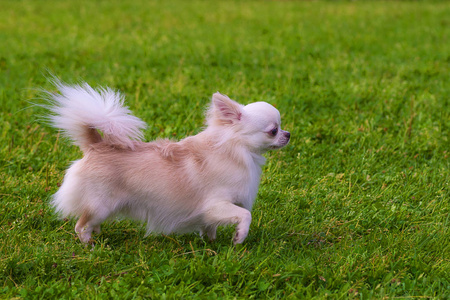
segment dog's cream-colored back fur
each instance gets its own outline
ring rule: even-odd
[[[51,110],[55,115],[51,117],[55,126],[62,129],[84,151],[84,157],[73,163],[66,173],[62,186],[53,197],[52,204],[63,217],[77,217],[76,231],[83,242],[90,241],[92,231],[100,232],[100,224],[107,219],[119,215],[147,222],[148,232],[181,233],[196,231],[207,234],[210,239],[214,239],[218,225],[237,224],[234,242],[241,243],[247,236],[251,220],[250,212],[258,189],[262,166],[266,160],[261,154],[270,149],[283,147],[289,140],[289,133],[280,130],[280,119],[278,111],[266,103],[244,106],[219,93],[214,94],[207,115],[207,128],[200,133],[177,142],[166,140],[158,140],[148,143],[141,142],[142,134],[140,130],[146,125],[123,106],[123,97],[109,89],[94,90],[86,84],[71,87],[58,82],[57,86],[62,94],[51,94],[53,105]],[[279,129],[274,136],[274,128]]]

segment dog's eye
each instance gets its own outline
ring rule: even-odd
[[[276,136],[278,132],[278,128],[273,128],[275,129],[272,129],[270,133],[272,134],[270,135]]]

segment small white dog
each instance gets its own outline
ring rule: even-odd
[[[179,141],[162,140],[146,143],[141,141],[143,136],[141,130],[147,125],[136,117],[123,105],[124,99],[120,94],[108,88],[95,90],[87,84],[68,86],[56,81],[60,93],[49,93],[50,109],[54,114],[50,118],[54,126],[63,130],[84,153],[84,157],[74,162],[66,172],[62,185],[52,199],[52,204],[63,217],[78,217],[75,230],[83,244],[90,242],[92,231],[99,233],[101,223],[110,217],[121,215],[146,222],[148,232],[179,233],[198,231],[213,240],[219,225],[237,224],[233,243],[242,243],[248,234],[251,218],[251,210],[260,183],[261,167],[266,162],[262,154],[268,150],[281,148],[289,143],[291,133],[281,130],[280,114],[277,109],[265,102],[257,102],[244,106],[219,93],[215,93],[206,115],[206,129],[198,134]]]

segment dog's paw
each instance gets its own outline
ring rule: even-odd
[[[241,230],[237,230],[233,239],[233,243],[234,245],[243,243],[243,242],[246,238],[248,234],[248,231]]]
[[[210,242],[211,240],[211,242],[215,240],[216,238],[216,230],[211,230],[207,232],[207,235]]]
[[[88,244],[90,242],[91,238],[91,232],[89,232],[85,230],[84,230],[80,232],[77,232],[77,234],[80,240],[83,244]]]

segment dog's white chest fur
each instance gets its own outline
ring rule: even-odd
[[[262,165],[265,163],[265,157],[257,155],[252,155],[252,159],[249,161],[248,166],[249,169],[246,180],[241,180],[240,187],[241,192],[235,204],[243,207],[246,209],[251,211],[254,202],[257,195],[258,190],[260,182],[261,172]]]

